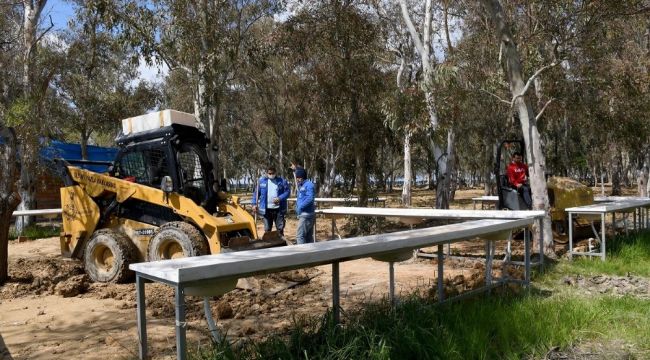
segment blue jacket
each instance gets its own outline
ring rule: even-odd
[[[267,203],[268,181],[272,181],[277,187],[278,197],[280,200],[280,204],[279,209],[282,213],[286,213],[287,209],[287,200],[290,194],[290,186],[286,180],[278,176],[274,179],[269,179],[266,177],[259,178],[258,187],[255,192],[252,201],[251,205],[257,205],[259,199],[259,203],[258,210],[259,214],[264,215],[267,207]],[[258,188],[259,190],[259,195],[258,192]]]
[[[315,214],[315,207],[314,203],[315,197],[315,189],[313,184],[309,179],[305,179],[301,185],[297,188],[297,194],[296,211],[298,215],[305,214]]]

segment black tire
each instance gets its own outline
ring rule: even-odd
[[[137,261],[137,250],[131,240],[124,234],[108,229],[102,229],[94,232],[84,251],[84,265],[86,272],[93,281],[107,283],[121,283],[130,281],[135,274],[129,270],[129,265]]]
[[[205,255],[209,254],[209,246],[204,236],[197,228],[186,222],[177,221],[175,222],[170,222],[161,226],[151,239],[148,246],[148,253],[147,255],[148,261],[153,261],[195,256]]]

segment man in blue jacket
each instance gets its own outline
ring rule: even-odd
[[[295,171],[295,175],[297,186],[297,195],[296,210],[299,220],[297,231],[296,240],[297,244],[312,243],[314,242],[313,230],[315,222],[315,207],[314,203],[315,197],[315,189],[313,183],[307,179],[306,169],[302,168],[297,168]]]
[[[275,167],[269,166],[267,170],[267,175],[262,177],[258,181],[258,185],[252,200],[253,210],[262,215],[264,222],[264,231],[268,232],[272,230],[273,223],[275,223],[276,229],[281,236],[284,236],[285,217],[287,209],[287,200],[290,194],[290,187],[287,181],[281,177],[277,176]]]

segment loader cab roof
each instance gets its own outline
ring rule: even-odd
[[[194,127],[177,124],[172,124],[172,125],[150,130],[127,135],[121,134],[116,137],[115,141],[119,147],[125,147],[152,140],[159,139],[166,141],[174,139],[178,139],[182,142],[198,143],[204,147],[209,141],[204,132]]]

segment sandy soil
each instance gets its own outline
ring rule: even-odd
[[[62,258],[59,253],[58,237],[20,243],[10,242],[9,252],[11,280],[0,288],[0,359],[41,359],[64,358],[103,359],[137,359],[137,330],[135,304],[135,289],[133,284],[90,284],[80,263]],[[331,304],[331,266],[322,266],[308,271],[287,275],[312,278],[308,282],[272,295],[261,291],[238,289],[212,301],[212,309],[221,331],[233,340],[250,338],[254,339],[287,332],[295,317],[323,315]],[[344,309],[351,309],[365,302],[381,299],[386,296],[388,284],[388,264],[368,259],[341,263],[341,301]],[[155,359],[175,358],[173,293],[170,287],[158,284],[146,284],[149,349]],[[409,294],[417,290],[428,293],[435,283],[436,269],[435,260],[412,259],[395,265],[398,294]],[[449,295],[483,285],[484,260],[446,260],[446,290]],[[193,347],[208,344],[209,336],[203,314],[202,299],[188,297],[188,337]],[[482,254],[483,242],[456,244],[451,252]],[[481,195],[481,190],[460,192],[457,200],[460,206],[471,207],[470,197]],[[332,225],[326,220],[319,220],[317,239],[329,238]],[[414,206],[431,206],[432,194],[420,194]],[[395,223],[383,222],[376,231],[395,230],[406,226]],[[277,277],[256,279],[264,284],[282,284],[283,280]],[[296,219],[289,216],[286,233],[290,235],[295,233]],[[345,236],[349,227],[345,221],[339,221],[339,231]],[[521,270],[509,269],[512,276],[521,276]],[[503,243],[498,245],[497,257],[502,256]],[[498,276],[501,266],[497,263],[494,268]]]

